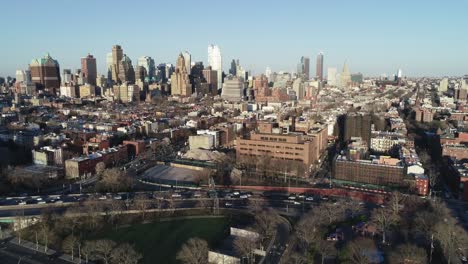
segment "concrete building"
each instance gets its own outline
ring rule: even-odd
[[[444,78],[440,81],[439,86],[439,92],[446,92],[448,88],[448,78]]]
[[[31,78],[32,82],[36,84],[39,89],[43,89],[54,93],[59,89],[60,85],[60,72],[59,63],[55,60],[48,54],[44,57],[39,59],[34,59],[29,66],[29,70],[31,73]]]
[[[351,86],[351,75],[346,61],[345,61],[341,75],[341,84],[340,82],[341,87],[342,87],[346,88]]]
[[[138,59],[137,65],[142,67],[145,69],[146,73],[146,75],[145,82],[149,82],[153,80],[155,77],[156,69],[154,59],[148,56],[143,56]]]
[[[121,60],[119,61],[118,66],[118,71],[119,69],[118,75],[118,79],[120,83],[128,82],[129,83],[135,83],[135,72],[132,63],[131,59],[126,55],[124,54]]]
[[[125,82],[120,85],[118,85],[114,86],[114,94],[116,95],[116,99],[125,104],[133,102],[138,103],[140,102],[140,88],[139,86],[134,84],[130,84]]]
[[[202,71],[202,73],[203,77],[209,86],[209,89],[212,95],[217,95],[218,93],[218,89],[221,87],[218,87],[218,76],[217,71],[213,70],[210,66],[206,68]]]
[[[211,134],[198,134],[200,135],[195,135],[189,136],[189,144],[190,150],[201,149],[211,149],[215,148],[215,136]]]
[[[304,79],[309,80],[310,76],[310,58],[308,57],[302,56],[298,65],[298,67],[297,72],[299,77],[303,77]]]
[[[79,85],[79,97],[82,98],[88,98],[95,97],[96,93],[96,87],[93,85],[89,84]]]
[[[243,96],[244,83],[242,78],[230,75],[231,76],[226,77],[223,86],[221,94],[221,97],[226,100],[233,101],[238,101],[242,100]]]
[[[184,57],[185,67],[187,74],[190,75],[191,73],[191,55],[188,51],[184,51],[183,53],[182,51],[182,56]]]
[[[76,91],[75,86],[71,85],[67,85],[65,86],[61,86],[60,89],[60,96],[68,97],[71,98],[75,98],[76,96]]]
[[[182,53],[178,56],[175,72],[171,75],[171,95],[188,96],[186,97],[191,96],[192,92],[192,88],[186,66],[185,59]]]
[[[218,89],[223,86],[222,85],[222,58],[220,48],[216,45],[212,44],[208,46],[208,66],[211,66],[212,70],[218,71],[217,72],[217,76],[218,86],[217,84]]]
[[[323,79],[323,66],[324,56],[322,52],[321,52],[317,55],[316,64],[316,77],[318,81],[322,81]]]
[[[303,135],[300,133],[278,134],[255,133],[251,132],[250,137],[244,138],[237,138],[236,153],[236,159],[250,159],[254,162],[258,158],[266,156],[279,160],[296,161],[302,163],[307,170],[312,167],[313,164],[319,160],[318,151],[320,143],[318,138]]]
[[[63,161],[62,150],[61,148],[54,148],[49,146],[45,146],[38,150],[32,150],[33,162],[34,164],[39,165],[52,165],[59,166],[63,165]]]
[[[97,72],[96,59],[90,54],[89,53],[86,57],[82,58],[81,59],[81,71],[83,75],[83,79],[85,84],[90,84],[95,86],[96,84]]]
[[[329,67],[327,71],[327,81],[328,85],[335,86],[337,85],[337,81],[336,79],[337,73],[337,69],[334,67]]]
[[[123,56],[123,50],[120,45],[114,45],[112,49],[112,59],[111,63],[112,63],[110,67],[111,75],[112,80],[114,84],[120,83],[119,74],[120,76],[120,61],[122,60]],[[108,63],[110,62],[108,56]]]

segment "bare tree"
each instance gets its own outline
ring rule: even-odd
[[[89,263],[88,262],[94,252],[95,248],[95,242],[93,241],[85,241],[82,247],[81,248],[81,254],[84,255],[85,259],[85,263]]]
[[[295,229],[295,232],[299,242],[300,247],[306,252],[308,252],[314,244],[321,240],[322,234],[324,232],[323,221],[318,215],[312,212],[306,215],[300,220]]]
[[[324,264],[326,257],[336,254],[336,249],[334,245],[334,242],[326,241],[321,241],[315,244],[316,251],[317,250],[320,254],[321,259],[321,263]]]
[[[146,214],[146,213],[149,208],[150,208],[151,204],[146,195],[142,194],[139,194],[135,196],[134,201],[133,199],[135,209],[141,212],[142,219],[144,222]]]
[[[112,250],[111,257],[112,263],[119,264],[137,264],[140,259],[142,259],[143,256],[139,253],[130,245],[126,243],[118,246]]]
[[[408,263],[415,264],[423,264],[428,263],[427,255],[424,249],[411,244],[403,244],[399,245],[394,251],[390,252],[388,260],[390,264],[404,264]]]
[[[101,176],[105,170],[106,168],[106,166],[104,162],[98,162],[96,165],[95,169],[96,173],[96,175]]]
[[[356,264],[368,264],[372,263],[369,257],[369,252],[373,252],[377,250],[375,243],[372,239],[366,238],[358,238],[348,243],[345,251],[346,253],[344,257],[346,261]]]
[[[115,248],[116,244],[114,241],[106,239],[102,239],[104,240],[99,240],[95,241],[95,246],[94,253],[95,251],[97,258],[103,260],[105,264],[109,264],[111,257],[112,250]]]
[[[206,241],[199,238],[191,238],[184,244],[179,252],[178,251],[177,258],[178,260],[185,264],[204,264],[208,263],[208,244]]]
[[[389,203],[388,203],[394,215],[394,217],[397,217],[404,206],[405,200],[405,196],[399,192],[397,191],[393,191],[390,197]]]
[[[373,223],[375,224],[382,235],[382,243],[386,244],[387,240],[387,234],[390,229],[391,226],[395,223],[397,219],[394,218],[394,215],[392,211],[386,208],[376,208],[372,213],[371,218]]]
[[[452,260],[458,256],[461,250],[466,254],[468,242],[468,237],[467,233],[457,222],[452,216],[448,215],[444,219],[443,221],[438,222],[435,228],[435,237],[439,242],[441,246],[448,264],[452,263]]]
[[[237,253],[242,256],[247,257],[248,261],[248,263],[253,263],[254,259],[254,251],[257,247],[257,243],[256,239],[251,239],[244,237],[236,237],[234,241],[234,247]]]
[[[101,217],[100,213],[102,210],[101,204],[98,201],[94,200],[86,200],[83,204],[81,208],[83,213],[86,215],[86,219],[89,227],[93,229],[94,229],[99,225],[99,221]]]
[[[107,169],[103,172],[101,182],[105,189],[109,190],[114,193],[120,190],[125,190],[129,189],[132,185],[132,180],[126,173],[122,171],[117,168],[113,168],[111,169]]]
[[[263,210],[255,213],[255,228],[261,236],[263,240],[264,239],[271,236],[276,230],[275,229],[277,225],[279,222],[279,216],[275,211],[271,210]]]
[[[71,256],[72,261],[73,261],[75,253],[75,248],[77,245],[79,241],[77,237],[72,235],[68,235],[64,240],[62,244],[62,249],[63,247],[64,252],[69,253]]]

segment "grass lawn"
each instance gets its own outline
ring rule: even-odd
[[[151,263],[158,263],[165,264],[178,263],[175,256],[181,247],[189,238],[196,237],[204,239],[209,243],[210,247],[215,247],[217,243],[221,241],[228,233],[229,221],[227,218],[201,218],[199,219],[189,219],[175,220],[164,222],[158,222],[146,224],[137,224],[116,230],[106,230],[101,233],[97,234],[95,238],[107,238],[115,241],[119,243],[127,242],[135,246],[138,251],[144,255],[142,263],[148,264]]]

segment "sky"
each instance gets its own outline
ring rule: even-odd
[[[104,74],[106,56],[115,44],[119,44],[135,65],[139,56],[152,56],[157,63],[175,63],[177,56],[181,51],[188,50],[192,55],[192,61],[207,61],[207,45],[216,43],[221,49],[223,60],[223,70],[228,71],[231,59],[239,59],[242,66],[256,74],[263,73],[268,65],[273,71],[296,71],[300,56],[309,56],[311,60],[311,77],[315,71],[315,60],[318,52],[324,52],[324,67],[337,67],[340,71],[346,59],[352,73],[361,72],[366,76],[377,76],[381,74],[394,74],[401,67],[404,76],[456,76],[468,74],[468,1],[460,0],[367,0],[230,0],[130,0],[3,0],[1,4],[2,36],[0,40],[0,76],[14,75],[17,69],[26,69],[32,59],[44,56],[47,52],[60,63],[61,69],[76,69],[80,67],[80,58],[90,53],[96,57],[99,73]]]

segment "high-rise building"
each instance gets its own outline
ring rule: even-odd
[[[30,70],[17,70],[16,73],[16,81],[17,83],[21,83],[28,84],[32,82],[31,74]]]
[[[189,75],[191,74],[191,55],[188,51],[184,51],[183,53],[182,51],[183,58],[184,56],[185,66],[188,76]]]
[[[342,72],[341,77],[341,86],[344,87],[349,87],[351,84],[351,75],[346,61],[345,61]]]
[[[329,67],[327,71],[327,81],[328,85],[334,86],[337,85],[337,81],[336,79],[337,73],[337,69],[334,67]]]
[[[270,67],[266,67],[265,74],[266,78],[267,76],[268,81],[272,81],[270,80],[272,72]]]
[[[296,95],[297,100],[301,100],[304,98],[305,94],[304,83],[302,79],[303,78],[296,78],[293,83],[292,87]]]
[[[134,84],[130,84],[126,82],[125,82],[120,85],[116,86],[114,86],[114,93],[119,101],[124,104],[134,102],[138,103],[140,100],[140,90],[139,86]]]
[[[359,137],[370,146],[371,133],[372,119],[371,115],[363,113],[357,113],[353,112],[348,114],[342,115],[337,118],[336,128],[335,132],[341,142],[348,142],[353,137]]]
[[[217,95],[218,93],[218,79],[217,71],[211,70],[213,69],[209,66],[203,70],[203,76],[206,81],[209,85],[209,90],[210,90],[212,95]]]
[[[81,71],[83,75],[83,77],[84,83],[88,83],[96,86],[97,68],[96,63],[96,59],[90,54],[88,54],[87,57],[81,59]]]
[[[317,80],[322,81],[323,79],[323,64],[324,56],[322,52],[321,52],[317,55],[316,64],[316,76]]]
[[[231,65],[229,70],[229,74],[236,76],[237,74],[237,65],[235,60],[234,59],[231,61]]]
[[[221,96],[224,99],[232,101],[239,101],[242,99],[243,95],[244,82],[242,78],[236,76],[228,75],[230,76],[226,77],[223,85]]]
[[[55,60],[48,54],[44,57],[39,59],[34,59],[29,66],[29,69],[31,73],[31,77],[32,81],[37,85],[39,89],[43,89],[48,90],[55,93],[54,89],[59,89],[60,85],[60,74],[59,63]]]
[[[213,70],[217,71],[218,83],[218,87],[222,87],[222,58],[220,48],[216,45],[212,44],[208,46],[208,66],[211,66],[212,70]]]
[[[192,93],[192,88],[186,66],[184,55],[180,53],[177,60],[175,72],[171,75],[171,95],[190,96]]]
[[[448,88],[448,78],[444,78],[440,81],[439,86],[439,92],[446,92]]]
[[[121,60],[119,60],[118,67],[118,78],[117,80],[122,83],[124,82],[135,83],[135,72],[132,63],[131,59],[126,55],[124,54]]]
[[[308,80],[310,76],[310,58],[308,57],[302,56],[298,65],[297,73],[299,77],[302,77]]]
[[[144,81],[149,83],[150,82],[154,81],[156,69],[154,60],[151,57],[147,56],[143,56],[138,59],[137,65],[140,66],[144,68],[146,72],[146,77]]]
[[[120,63],[123,58],[123,50],[120,45],[114,45],[112,49],[112,60],[111,71],[112,79],[114,83],[118,83],[122,81],[119,78],[120,72],[121,70],[119,69]]]
[[[144,83],[147,78],[147,72],[145,67],[138,65],[135,70],[135,82]]]

